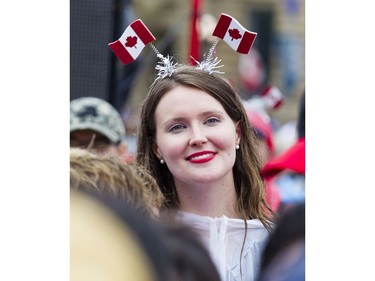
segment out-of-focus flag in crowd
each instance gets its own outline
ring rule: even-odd
[[[255,40],[257,33],[249,31],[242,26],[237,20],[230,16],[226,14],[222,13],[212,35],[218,37],[222,39],[229,44],[229,46],[237,52],[244,54],[248,54],[252,45]]]
[[[154,36],[140,19],[137,19],[129,25],[119,39],[113,42],[108,44],[108,45],[123,64],[128,64],[134,61],[139,55],[145,46],[156,39]]]
[[[200,50],[197,26],[199,17],[200,0],[192,0],[192,11],[191,28],[190,49],[190,64],[195,65],[196,65],[198,60],[199,60],[199,52]]]
[[[284,97],[278,87],[274,86],[267,86],[263,91],[260,96],[264,103],[266,108],[270,108],[275,109],[279,107],[283,102],[284,101]]]

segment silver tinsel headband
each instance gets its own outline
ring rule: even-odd
[[[158,72],[155,79],[154,84],[158,80],[163,78],[167,76],[170,77],[174,71],[183,65],[173,61],[174,57],[167,55],[166,57],[161,54],[151,42],[150,46],[156,54],[159,60],[155,68]],[[216,39],[209,51],[208,55],[206,56],[202,62],[199,62],[193,58],[193,60],[197,63],[196,68],[209,73],[209,74],[214,73],[224,74],[225,73],[216,69],[223,67],[225,65],[217,65],[222,61],[217,57],[213,58],[212,56],[215,50],[216,46],[220,39]]]

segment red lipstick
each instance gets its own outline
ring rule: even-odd
[[[209,161],[213,159],[216,155],[217,154],[211,151],[204,151],[200,152],[192,154],[185,159],[189,161],[192,163],[204,163]]]

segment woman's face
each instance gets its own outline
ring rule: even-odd
[[[239,125],[232,120],[218,101],[204,91],[191,87],[179,86],[166,93],[160,101],[155,111],[156,133],[156,137],[153,150],[159,159],[163,159],[174,177],[175,184],[190,185],[211,183],[217,181],[228,179],[232,180],[233,175],[232,170],[235,160],[236,154],[235,146],[240,143],[240,130]]]

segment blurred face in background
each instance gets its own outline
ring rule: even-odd
[[[102,155],[116,155],[120,157],[126,153],[126,145],[122,143],[115,143],[111,142],[108,138],[101,134],[95,131],[91,130],[77,130],[70,133],[70,147],[74,147],[93,150],[98,153]]]
[[[265,139],[261,138],[257,138],[256,144],[256,148],[259,155],[259,158],[261,167],[262,167],[269,161],[271,157],[271,153]]]

